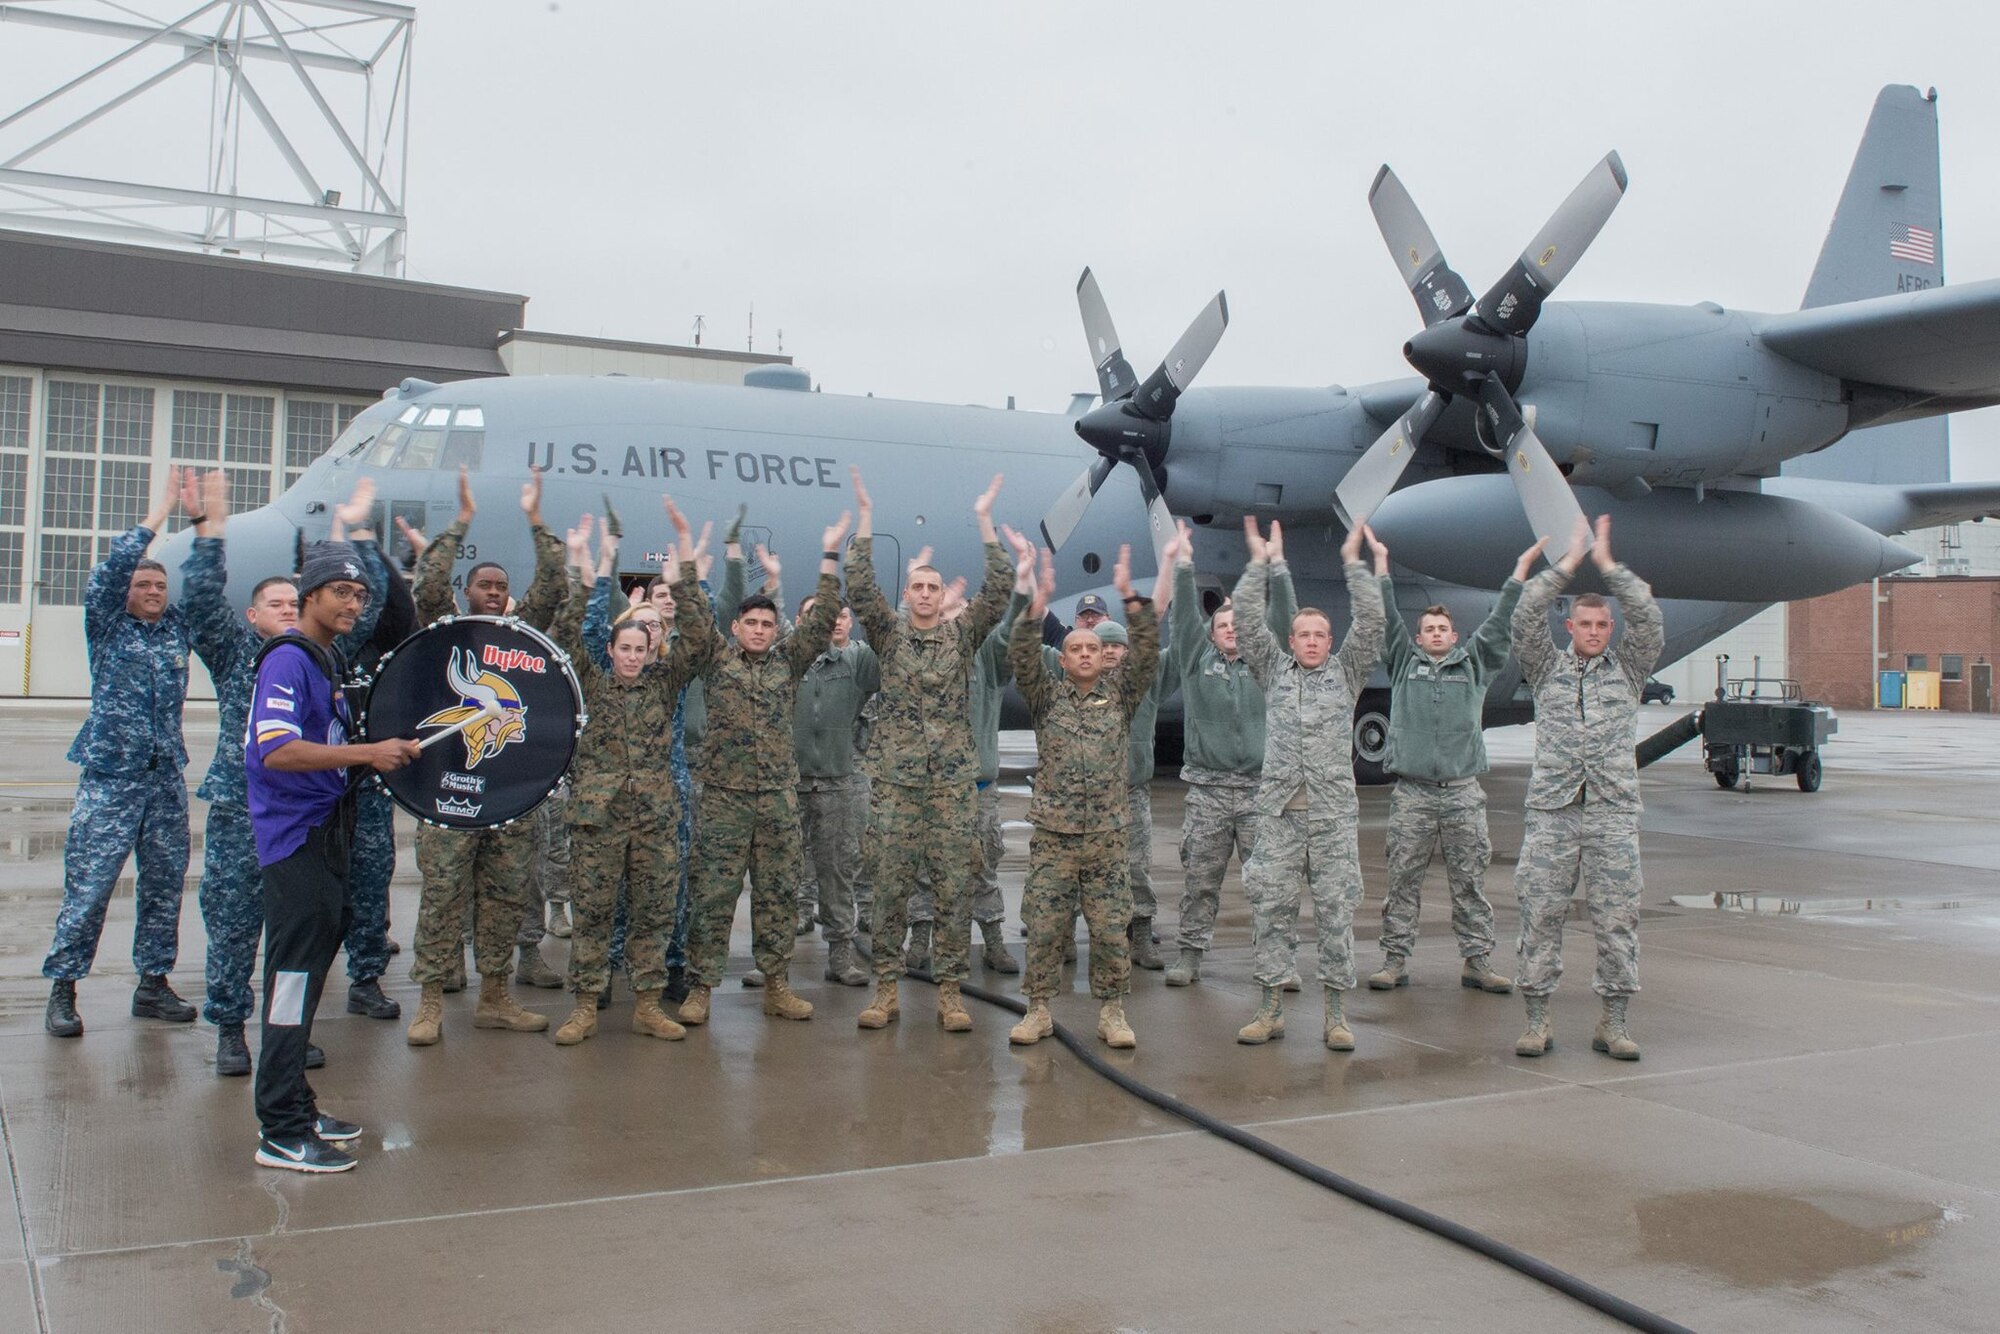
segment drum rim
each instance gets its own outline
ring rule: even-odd
[[[532,806],[506,820],[489,825],[461,825],[441,821],[416,810],[389,787],[383,774],[371,771],[367,781],[376,790],[423,825],[456,832],[476,833],[509,827],[535,814],[573,773],[579,743],[589,720],[588,706],[572,656],[547,633],[513,614],[499,616],[469,613],[448,613],[418,628],[379,657],[367,681],[368,695],[355,717],[356,735],[366,744],[370,739],[366,729],[374,692],[382,672],[396,656],[417,639],[436,628],[461,622],[476,622],[501,625],[528,635],[546,645],[553,660],[560,665],[575,704],[570,757],[545,793]]]

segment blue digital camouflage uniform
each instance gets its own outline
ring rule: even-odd
[[[1380,585],[1358,560],[1344,566],[1353,620],[1340,649],[1317,669],[1302,668],[1264,621],[1267,585],[1275,581],[1282,562],[1252,561],[1237,586],[1238,643],[1267,699],[1266,740],[1257,804],[1262,823],[1243,880],[1252,911],[1254,976],[1263,987],[1277,987],[1293,973],[1296,960],[1296,929],[1302,886],[1311,888],[1319,946],[1319,979],[1330,990],[1353,989],[1352,919],[1363,893],[1358,850],[1358,804],[1353,775],[1352,723],[1355,701],[1380,654],[1385,620]]]
[[[209,802],[199,902],[208,938],[203,1016],[214,1025],[244,1024],[255,1011],[251,984],[263,925],[263,881],[247,808],[244,744],[255,682],[255,658],[264,641],[227,599],[225,539],[198,536],[183,566],[183,604],[194,649],[210,672],[217,696],[218,738],[213,760],[196,795]],[[382,606],[381,592],[390,573],[375,542],[355,542],[370,598],[354,629],[336,645],[343,655],[367,641]]]
[[[146,623],[126,611],[131,579],[155,533],[141,524],[115,538],[106,559],[91,571],[85,593],[85,630],[92,685],[91,707],[67,757],[82,768],[65,846],[65,890],[42,975],[55,980],[80,980],[90,972],[111,895],[127,859],[137,854],[134,964],[141,977],[170,974],[177,957],[179,911],[189,856],[188,799],[183,772],[188,759],[181,732],[191,638],[183,611],[170,603],[156,622]]]
[[[1593,989],[1602,997],[1630,996],[1638,991],[1636,933],[1643,885],[1639,857],[1640,792],[1634,749],[1636,717],[1643,687],[1664,648],[1663,620],[1647,584],[1620,563],[1603,576],[1623,615],[1623,636],[1603,654],[1588,659],[1555,646],[1549,623],[1550,608],[1568,578],[1553,566],[1529,581],[1515,611],[1512,635],[1524,678],[1535,693],[1536,753],[1527,795],[1524,837],[1515,880],[1520,909],[1520,991],[1531,998],[1555,991],[1562,973],[1562,933],[1572,899],[1581,886],[1596,938],[1597,960]]]

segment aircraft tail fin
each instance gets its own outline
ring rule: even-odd
[[[1802,303],[1807,308],[1941,285],[1944,280],[1936,94],[1905,85],[1884,87],[1878,96]]]
[[[1812,308],[1943,285],[1944,267],[1936,92],[1891,84],[1878,95],[1801,306]],[[1942,482],[1949,479],[1948,416],[1938,416],[1857,430],[1826,450],[1787,462],[1784,475],[1882,483]]]

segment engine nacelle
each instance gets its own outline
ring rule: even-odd
[[[1700,501],[1691,490],[1666,489],[1626,502],[1596,488],[1577,488],[1585,513],[1612,515],[1612,546],[1617,557],[1650,583],[1656,596],[1714,601],[1777,602],[1822,595],[1892,572],[1921,560],[1920,555],[1838,513],[1804,501],[1753,492],[1712,490]],[[1438,579],[1473,587],[1498,588],[1533,537],[1510,479],[1500,474],[1432,480],[1394,492],[1370,520],[1397,562]],[[1568,591],[1603,591],[1587,561]]]

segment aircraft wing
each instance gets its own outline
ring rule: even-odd
[[[1763,345],[1786,358],[1859,385],[1877,386],[1924,398],[1953,400],[1953,407],[1975,407],[2000,402],[2000,279],[1939,287],[1767,316],[1757,328]]]
[[[1811,502],[1843,514],[1880,533],[1892,536],[1920,529],[2000,515],[2000,482],[1956,482],[1897,484],[1854,483],[1808,478],[1783,477],[1766,480],[1763,492]]]

